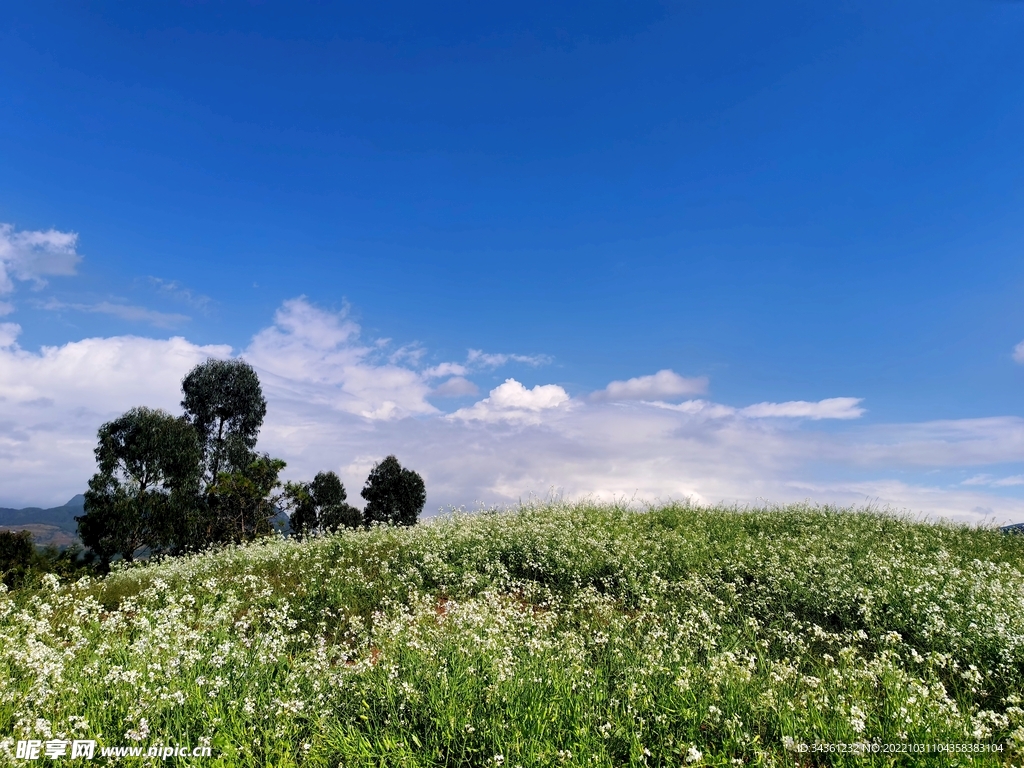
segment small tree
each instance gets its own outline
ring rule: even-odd
[[[272,521],[278,511],[277,504],[279,500],[272,492],[280,486],[279,475],[286,465],[285,461],[264,455],[257,457],[242,471],[220,473],[217,480],[208,492],[208,509],[201,535],[205,542],[238,543],[273,533]]]
[[[185,508],[194,501],[198,487],[200,447],[195,431],[184,419],[177,419],[160,410],[138,407],[130,410],[117,419],[102,425],[98,433],[99,443],[95,451],[99,471],[91,478],[85,497],[85,514],[76,518],[80,539],[106,563],[117,554],[130,562],[141,549],[153,550],[170,547],[180,526],[179,520]]]
[[[35,560],[35,550],[31,534],[28,530],[18,532],[5,530],[0,532],[0,578],[9,589],[13,589],[21,585],[31,571]]]
[[[344,527],[355,528],[361,524],[361,512],[346,502],[347,494],[339,477],[333,472],[319,472],[311,483],[286,483],[284,495],[292,510],[290,524],[292,531],[297,535],[304,535],[314,531],[335,531]]]
[[[0,534],[0,579],[10,589],[17,589],[31,583],[34,578],[46,573],[53,573],[63,578],[73,577],[86,573],[94,573],[93,558],[82,554],[82,550],[77,544],[60,550],[51,545],[44,548],[36,547],[30,532],[26,530],[18,531],[2,530]]]
[[[390,455],[372,468],[361,495],[367,502],[363,515],[363,522],[367,527],[375,522],[399,525],[414,525],[425,505],[425,485],[421,476],[414,471],[402,468],[395,456]]]
[[[285,483],[282,495],[283,506],[290,511],[289,528],[294,535],[301,537],[317,529],[318,525],[318,511],[314,500],[310,492],[309,483],[289,481]]]
[[[348,504],[346,500],[347,496],[345,489],[339,477],[333,472],[319,472],[310,485],[310,491],[318,509],[319,527],[326,531],[335,531],[344,527],[351,528],[356,528],[360,526],[362,516],[360,510]]]

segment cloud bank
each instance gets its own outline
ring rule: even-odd
[[[708,382],[665,371],[614,382],[595,393],[572,393],[555,383],[528,386],[511,376],[474,402],[441,408],[446,398],[480,397],[473,376],[487,376],[500,365],[541,365],[536,356],[469,351],[465,360],[423,363],[428,351],[395,355],[384,342],[362,339],[360,327],[343,312],[326,312],[300,297],[281,304],[270,325],[256,333],[245,349],[197,345],[180,336],[164,339],[123,336],[88,339],[33,351],[19,348],[17,324],[0,323],[0,504],[58,504],[82,490],[94,469],[92,453],[99,424],[138,404],[179,412],[180,381],[190,368],[208,357],[242,356],[258,370],[269,403],[259,447],[288,461],[288,478],[308,478],[321,469],[338,470],[354,502],[372,464],[390,452],[425,476],[429,511],[444,505],[503,504],[555,492],[574,497],[750,503],[812,500],[841,504],[873,503],[924,513],[971,519],[1024,520],[1016,473],[999,470],[1024,456],[1024,419],[1010,416],[907,424],[862,424],[858,418],[866,411],[857,397],[730,406],[707,399],[666,401],[707,392]]]

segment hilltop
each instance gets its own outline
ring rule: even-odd
[[[864,757],[798,751],[804,743],[976,744],[1003,751],[896,755],[898,764],[1004,765],[1024,758],[1024,538],[953,524],[923,524],[880,513],[805,507],[744,510],[668,506],[639,511],[607,506],[555,504],[504,512],[450,515],[409,528],[374,528],[301,541],[279,538],[116,571],[105,578],[60,584],[50,576],[39,587],[0,597],[0,732],[15,739],[70,734],[108,744],[209,744],[208,765],[540,766],[865,764]]]

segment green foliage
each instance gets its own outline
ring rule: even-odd
[[[71,577],[95,572],[92,566],[92,558],[83,556],[80,548],[76,546],[61,550],[54,547],[37,548],[29,531],[5,531],[0,531],[0,579],[8,589],[19,589],[38,581],[43,574],[54,573],[64,577]]]
[[[343,485],[337,475],[333,472],[320,472],[314,478],[310,486],[311,494],[315,500],[319,511],[319,523],[321,530],[329,532],[337,531],[343,528],[358,528],[362,523],[362,512],[346,502],[347,495]]]
[[[363,514],[363,521],[366,526],[376,523],[411,526],[415,524],[426,502],[425,487],[422,477],[416,472],[402,468],[395,456],[390,455],[372,468],[361,495],[367,502]]]
[[[119,566],[106,578],[59,583],[54,578],[0,599],[0,733],[13,740],[70,731],[106,744],[129,744],[146,723],[148,744],[210,741],[213,766],[560,766],[1021,765],[1024,753],[1024,539],[966,526],[921,524],[886,515],[797,507],[744,511],[671,506],[643,511],[560,503],[495,514],[455,515],[411,527],[384,526],[303,540],[271,538],[146,565]],[[796,743],[997,744],[1004,752],[869,756],[793,752]]]
[[[172,546],[176,533],[176,519],[184,508],[193,502],[198,489],[200,448],[195,431],[185,420],[175,418],[160,410],[138,407],[101,426],[98,434],[99,444],[95,451],[99,471],[90,479],[85,498],[85,514],[77,518],[80,539],[106,563],[117,554],[129,562],[143,549],[156,550]]]
[[[204,473],[208,487],[217,484],[222,472],[232,473],[245,470],[255,458],[253,452],[266,411],[266,404],[258,377],[252,367],[242,360],[217,360],[212,358],[192,369],[182,382],[183,399],[181,403],[187,418],[198,434],[202,445]]]
[[[22,584],[33,565],[35,553],[31,535],[28,531],[13,532],[13,531],[0,531],[0,576],[8,588],[14,588]]]
[[[285,485],[284,497],[287,505],[291,510],[290,526],[293,533],[300,536],[314,532],[335,531],[344,528],[355,528],[361,525],[361,514],[359,510],[346,503],[347,494],[339,477],[333,472],[319,472],[311,483],[300,483],[290,482]]]
[[[202,533],[204,543],[239,543],[273,533],[272,520],[277,513],[277,498],[273,493],[281,485],[279,475],[286,465],[284,461],[263,455],[257,457],[242,470],[233,472],[222,472],[208,492],[206,525]]]
[[[309,483],[289,481],[284,484],[284,489],[282,493],[282,506],[290,512],[289,527],[292,534],[301,537],[318,530],[318,512],[316,504],[310,492]]]
[[[244,360],[208,360],[192,369],[182,382],[183,399],[181,403],[187,419],[199,436],[201,447],[201,470],[205,483],[204,492],[196,498],[183,523],[185,534],[180,537],[182,545],[179,550],[200,549],[212,543],[242,542],[272,532],[271,520],[276,513],[274,490],[280,486],[278,476],[285,463],[281,460],[259,455],[254,450],[266,411],[266,403],[257,374]]]

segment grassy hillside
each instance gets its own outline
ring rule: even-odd
[[[277,539],[118,572],[107,577],[0,596],[0,739],[45,738],[52,734],[96,738],[103,744],[211,744],[214,757],[203,765],[560,766],[795,764],[1022,764],[1024,738],[1024,538],[958,526],[918,524],[883,515],[797,507],[743,512],[673,506],[641,512],[583,505],[551,505],[503,513],[452,516],[410,529],[375,529],[302,542]],[[797,744],[866,742],[1005,744],[1001,754],[860,756],[794,751]]]

